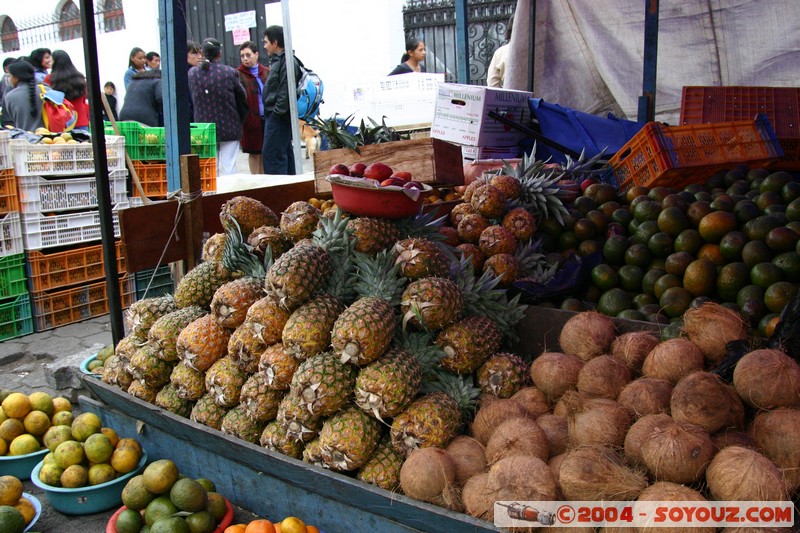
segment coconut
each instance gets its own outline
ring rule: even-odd
[[[478,410],[472,425],[472,431],[473,435],[481,444],[485,445],[488,441],[491,434],[501,423],[512,418],[527,417],[527,412],[522,405],[512,399],[499,399]]]
[[[487,471],[488,467],[486,461],[484,446],[474,438],[464,435],[459,435],[452,440],[445,449],[453,461],[455,468],[455,481],[457,485],[461,486],[470,478],[480,473]]]
[[[665,341],[656,346],[646,357],[642,367],[642,374],[646,377],[664,379],[674,385],[683,377],[693,372],[704,368],[704,360],[699,348],[686,339],[678,338]]]
[[[670,414],[670,400],[673,389],[672,385],[667,381],[662,379],[641,377],[631,382],[623,388],[616,400],[631,412],[635,419],[651,414],[663,413]]]
[[[559,454],[552,457],[548,460],[548,466],[550,467],[557,482],[560,484],[559,479],[559,472],[560,466],[564,459],[567,455],[566,451],[565,453]]]
[[[700,479],[703,475],[707,466],[714,454],[714,446],[708,433],[698,426],[684,423],[673,422],[653,429],[648,439],[643,443],[641,452],[645,465],[657,480],[679,483],[691,483]]]
[[[745,403],[753,407],[761,409],[773,409],[779,407],[800,407],[800,365],[787,355],[779,350],[767,349],[760,349],[750,352],[741,358],[734,369],[733,382],[736,391]]]
[[[750,429],[751,434],[760,451],[781,469],[785,479],[788,493],[793,494],[800,486],[800,410],[783,408],[772,411],[761,411],[755,417]]]
[[[711,435],[716,451],[718,451],[727,446],[738,446],[757,450],[757,446],[755,441],[751,435],[745,432],[734,429],[723,429]]]
[[[400,471],[400,481],[403,492],[410,497],[419,500],[454,509],[459,507],[454,489],[455,473],[455,465],[451,457],[441,448],[430,447],[413,450],[404,461]]]
[[[576,388],[578,380],[578,375],[584,363],[578,356],[556,352],[545,352],[534,360],[530,368],[530,376],[535,386],[542,391],[553,401],[561,397],[566,391]]]
[[[745,426],[746,418],[745,405],[733,386],[729,384],[725,384],[725,389],[730,398],[730,418],[726,426],[728,428],[732,428],[743,429]]]
[[[491,435],[486,446],[486,459],[491,466],[504,458],[519,455],[536,457],[547,462],[550,452],[546,434],[534,419],[527,418],[516,418],[507,420],[499,425]]]
[[[487,492],[488,472],[484,472],[476,475],[468,479],[464,485],[462,493],[462,500],[466,511],[469,515],[486,520],[494,521],[494,498]]]
[[[707,501],[700,492],[681,484],[663,481],[658,481],[644,490],[637,499],[637,502],[671,502],[688,501],[705,502]],[[686,528],[678,527],[653,527],[652,523],[648,521],[646,531],[656,531],[664,533],[678,533],[686,531]],[[714,533],[717,529],[711,526],[706,528],[692,528],[692,532],[705,533]],[[634,503],[633,512],[634,516],[639,515],[639,510]],[[637,530],[645,530],[645,528],[638,528]]]
[[[558,491],[556,482],[551,470],[545,462],[536,457],[515,455],[501,459],[490,468],[487,483],[487,491],[494,501],[555,501],[558,497]]]
[[[479,395],[477,402],[478,409],[482,408],[486,406],[499,398],[499,397],[489,392],[484,392]]]
[[[714,364],[721,362],[727,355],[726,344],[730,341],[747,338],[747,325],[738,313],[714,302],[707,302],[697,308],[690,308],[683,314],[683,331],[691,342],[699,348],[704,357]]]
[[[621,390],[631,381],[631,373],[627,366],[621,361],[609,355],[601,355],[587,362],[580,371],[578,377],[577,390],[591,396],[616,400]]]
[[[544,414],[535,420],[544,432],[547,438],[551,456],[563,453],[567,450],[569,440],[568,427],[568,422],[567,417],[548,414]]]
[[[735,446],[728,446],[719,451],[708,466],[706,472],[706,482],[712,497],[719,501],[785,501],[788,496],[779,468],[765,456],[751,449]]]
[[[645,332],[630,332],[619,336],[613,342],[611,348],[611,355],[624,363],[634,375],[639,374],[645,358],[660,341],[655,335]]]
[[[735,409],[730,403],[735,402],[741,404],[741,400],[735,398],[728,392],[727,387],[717,375],[703,371],[698,371],[684,377],[675,385],[671,398],[670,405],[671,415],[676,422],[683,422],[701,426],[707,433],[713,433],[729,425],[731,421],[731,413]]]
[[[529,417],[535,419],[544,414],[550,412],[550,404],[544,392],[535,387],[525,387],[511,396],[511,399],[519,403],[526,411]]]
[[[585,398],[574,392],[569,392],[562,397],[567,407],[568,430],[570,446],[591,444],[597,445],[622,446],[632,420],[628,410],[616,401],[602,398]]]
[[[568,320],[564,325],[560,334],[559,341],[562,350],[566,353],[575,355],[586,361],[602,354],[608,353],[615,336],[615,328],[611,318],[593,310],[579,313]]]
[[[565,500],[584,501],[609,500],[633,500],[648,486],[646,475],[625,466],[620,458],[612,449],[602,446],[581,446],[567,453],[559,468],[559,483]]]
[[[641,418],[632,425],[626,435],[624,441],[624,452],[625,460],[631,464],[638,465],[643,465],[644,461],[642,455],[642,446],[647,441],[654,430],[658,428],[665,427],[673,423],[672,419],[669,415],[663,414],[651,414]]]

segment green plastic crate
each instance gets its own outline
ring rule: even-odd
[[[166,159],[165,132],[164,127],[148,127],[134,121],[117,122],[120,133],[126,140],[126,150],[132,160],[147,161],[157,160],[162,161]],[[190,139],[192,154],[196,154],[202,158],[216,158],[216,123],[191,123],[190,128]],[[110,123],[105,122],[105,131],[106,135],[114,135],[113,129]]]
[[[136,301],[146,298],[159,297],[174,293],[174,282],[172,276],[172,272],[168,264],[155,269],[149,269],[135,273],[135,279]]]
[[[25,253],[0,258],[0,299],[8,298],[28,293],[26,280]]]
[[[216,151],[216,123],[192,123],[190,130],[192,154],[196,154],[201,158],[215,158],[217,154]]]
[[[0,341],[6,340],[33,333],[33,323],[30,296],[26,293],[15,298],[0,302]]]

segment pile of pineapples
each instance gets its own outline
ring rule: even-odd
[[[470,255],[447,245],[441,229],[447,218],[424,215],[398,221],[349,217],[335,209],[324,214],[307,202],[295,202],[279,216],[258,201],[242,196],[227,201],[219,215],[226,232],[212,236],[203,247],[203,262],[181,279],[173,296],[144,299],[133,304],[127,313],[128,332],[104,366],[102,379],[149,403],[261,446],[332,470],[357,472],[358,478],[390,490],[398,490],[400,468],[406,455],[419,447],[444,447],[469,423],[481,394],[507,398],[523,387],[528,379],[527,362],[506,350],[516,339],[516,326],[526,310],[517,297],[511,298],[491,269],[476,275]],[[546,199],[561,190],[552,186],[552,175],[535,175],[526,181],[523,167],[514,178],[532,201],[541,203],[538,217],[556,203]],[[530,242],[532,230],[517,244],[535,258],[541,257]],[[486,201],[497,201],[491,190]]]

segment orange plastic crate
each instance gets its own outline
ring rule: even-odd
[[[623,191],[639,185],[648,187],[663,186],[681,188],[692,183],[701,182],[714,173],[741,163],[754,167],[765,166],[781,157],[783,153],[766,115],[760,115],[754,120],[678,126],[667,126],[654,122],[648,123],[612,157],[609,163],[614,172],[618,188]]]
[[[79,286],[58,291],[31,293],[33,309],[34,329],[38,332],[100,316],[109,313],[109,307],[105,280],[93,283]],[[124,275],[119,279],[122,308],[128,308],[133,303],[134,289],[133,275]]]
[[[168,193],[167,186],[166,163],[162,162],[148,161],[133,161],[133,165],[146,196],[162,198],[166,197]],[[216,191],[216,158],[200,158],[201,188],[203,192],[211,192]],[[136,188],[132,185],[131,191],[136,194]]]
[[[28,272],[31,292],[37,292],[65,287],[89,281],[98,280],[105,278],[103,249],[101,243],[96,245],[70,249],[65,251],[47,254],[37,250],[27,251],[28,267]],[[117,269],[119,273],[124,273],[127,269],[125,259],[122,254],[121,240],[116,242]]]
[[[0,214],[4,214],[16,211],[20,211],[20,207],[17,190],[16,176],[13,169],[0,170]]]

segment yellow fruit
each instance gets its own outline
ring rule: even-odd
[[[44,137],[39,141],[43,144],[49,144],[47,145],[54,144],[54,143],[53,139],[48,137]]]
[[[115,448],[115,449],[126,448],[130,448],[136,450],[139,455],[142,456],[142,447],[140,443],[136,440],[132,438],[121,438]]]
[[[44,483],[51,486],[60,487],[61,485],[61,476],[64,470],[55,463],[49,463],[43,465],[39,473],[39,479]]]
[[[5,413],[5,412],[0,405],[0,423],[1,423],[8,419],[8,417]]]
[[[60,478],[61,485],[66,488],[76,488],[86,486],[88,482],[88,470],[83,466],[78,464],[74,464],[65,469]]]
[[[32,503],[26,497],[21,497],[17,503],[14,507],[22,514],[25,520],[26,527],[32,521],[36,513],[35,509]]]
[[[73,136],[69,133],[67,132],[63,132],[65,133],[61,133],[60,137],[66,141],[73,140]]]
[[[73,440],[68,440],[58,445],[54,451],[54,455],[56,463],[60,468],[65,469],[69,467],[69,466],[81,464],[85,459],[85,455],[83,447],[81,443]]]
[[[108,482],[116,478],[117,473],[110,464],[106,463],[92,465],[88,472],[88,479],[89,485],[96,485]]]
[[[86,440],[91,434],[99,433],[102,426],[102,423],[99,417],[95,413],[87,412],[79,415],[75,418],[71,426],[72,430],[72,435],[75,440],[82,442]]]
[[[133,448],[117,447],[112,454],[110,463],[116,472],[123,474],[133,471],[137,467],[138,463],[141,458],[141,453]]]
[[[54,414],[62,411],[72,411],[72,406],[71,402],[67,399],[63,397],[56,397],[52,399],[54,410]]]
[[[31,402],[27,395],[17,392],[12,393],[3,400],[2,405],[4,411],[7,416],[11,418],[22,419],[32,410]]]
[[[14,418],[9,418],[0,424],[0,438],[4,439],[5,441],[10,442],[15,438],[24,433],[24,426],[21,420]]]
[[[22,495],[23,490],[23,486],[20,480],[13,476],[5,475],[0,477],[0,505],[7,505],[12,506],[17,503]]]
[[[114,429],[106,427],[101,428],[101,433],[107,437],[115,449],[118,444],[120,439],[117,433]]]
[[[51,450],[51,452],[47,453],[42,460],[43,464],[51,464],[49,463],[55,464],[55,459],[54,454]]]
[[[169,491],[178,479],[179,475],[178,468],[172,460],[165,459],[155,461],[146,467],[143,472],[145,487],[151,492],[157,494],[163,494]]]
[[[303,521],[296,517],[291,516],[284,519],[280,524],[280,528],[282,533],[307,533],[307,529]]]
[[[44,435],[51,425],[50,419],[45,412],[38,410],[33,410],[24,417],[23,424],[25,430],[30,434],[37,437]]]
[[[54,452],[58,445],[66,441],[72,440],[71,430],[69,426],[59,425],[55,425],[50,427],[44,435],[43,440],[44,445],[52,452]]]
[[[4,439],[0,438],[0,456],[3,456],[7,454],[8,450],[8,444]]]
[[[73,415],[71,411],[59,411],[53,415],[51,421],[52,425],[71,426],[74,419]]]
[[[10,442],[9,449],[9,455],[14,456],[26,455],[38,451],[41,447],[38,441],[33,435],[27,434],[22,434]]]
[[[93,463],[105,463],[109,461],[114,451],[114,449],[109,438],[101,433],[95,433],[97,434],[90,435],[84,443],[84,449],[87,459]]]
[[[43,412],[48,415],[48,417],[53,415],[55,411],[52,397],[48,393],[38,391],[29,395],[29,399],[33,410],[38,410]]]
[[[52,139],[52,144],[66,144],[66,142],[63,138],[59,137],[55,137],[57,138]]]

